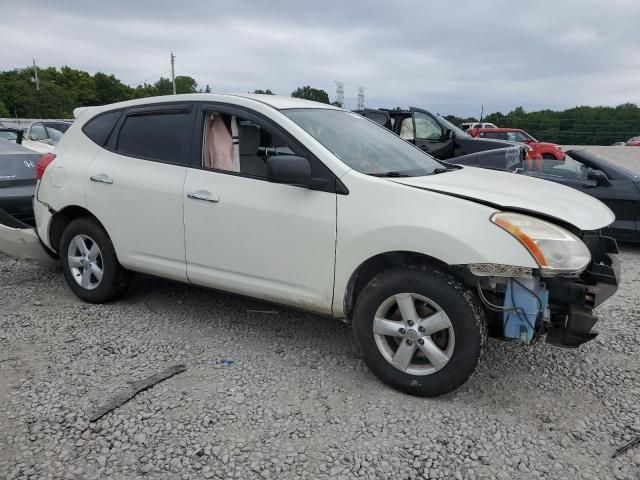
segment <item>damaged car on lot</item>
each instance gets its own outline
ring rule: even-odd
[[[405,140],[415,145],[425,152],[441,160],[445,160],[476,153],[519,145],[518,142],[494,139],[475,138],[443,117],[434,114],[424,109],[412,107],[407,110],[373,109],[365,109],[356,112],[394,132]],[[531,151],[531,147],[525,146],[526,150]]]
[[[0,212],[4,212],[16,220],[34,226],[34,220],[32,202],[36,184],[36,167],[42,155],[26,148],[12,141],[0,139]]]
[[[92,303],[110,302],[123,294],[134,271],[249,296],[351,321],[356,342],[368,367],[385,383],[411,394],[434,397],[462,386],[476,368],[488,334],[528,344],[544,337],[551,343],[573,348],[593,338],[594,309],[617,290],[619,274],[616,242],[600,232],[614,221],[614,214],[598,200],[570,188],[534,178],[440,162],[371,120],[329,105],[278,96],[193,94],[143,99],[77,110],[77,118],[52,154],[39,161],[34,205],[36,229],[22,228],[4,222],[0,227],[0,250],[13,256],[43,261],[49,254],[58,259],[68,286],[79,298]]]

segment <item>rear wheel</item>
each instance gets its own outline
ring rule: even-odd
[[[129,283],[130,275],[119,263],[112,243],[103,227],[95,220],[88,217],[73,220],[63,232],[60,243],[59,254],[63,273],[70,288],[78,297],[87,302],[94,303],[106,303],[119,297],[124,293]]]
[[[464,383],[475,369],[486,341],[486,326],[483,309],[472,292],[451,275],[430,267],[416,266],[390,269],[373,278],[358,297],[354,312],[354,334],[367,365],[382,381],[404,392],[420,396],[436,396],[452,391]]]

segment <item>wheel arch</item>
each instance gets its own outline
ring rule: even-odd
[[[89,217],[95,219],[104,229],[104,227],[100,221],[95,215],[85,208],[77,205],[69,205],[54,214],[51,220],[49,230],[49,240],[51,245],[55,251],[59,251],[59,242],[66,227],[74,220],[84,217]]]
[[[419,265],[423,264],[436,266],[445,270],[450,273],[455,275],[449,265],[441,260],[425,254],[411,251],[390,251],[374,255],[363,262],[356,268],[349,278],[344,295],[344,311],[347,318],[351,318],[354,306],[360,293],[373,277],[387,269],[400,265]]]

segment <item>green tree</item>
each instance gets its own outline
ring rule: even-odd
[[[179,94],[198,93],[198,85],[195,79],[189,76],[178,76],[175,78],[176,86],[176,93]]]
[[[255,94],[261,94],[270,95],[274,95],[274,93],[269,89],[264,90],[258,89],[257,89],[252,92]]]
[[[98,71],[93,78],[96,90],[96,102],[98,105],[102,105],[119,102],[131,98],[131,88],[125,85],[112,74],[108,75]]]
[[[298,88],[291,93],[291,97],[305,99],[323,103],[330,104],[329,96],[327,92],[323,90],[313,88],[309,86],[305,86]]]
[[[11,115],[8,109],[2,100],[1,102],[0,100],[0,117],[7,118],[5,117],[10,117]]]

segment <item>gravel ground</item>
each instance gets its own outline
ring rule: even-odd
[[[623,287],[601,310],[600,337],[577,350],[558,349],[543,343],[528,347],[492,340],[482,364],[470,381],[456,392],[436,399],[421,399],[401,394],[381,384],[355,355],[349,327],[334,320],[278,308],[239,297],[147,277],[137,277],[123,300],[103,307],[84,304],[72,296],[60,274],[0,257],[0,478],[279,478],[347,479],[356,478],[640,479],[640,447],[612,460],[613,450],[640,434],[640,247],[623,247]],[[157,385],[94,423],[89,423],[84,412],[130,379],[138,379],[180,362],[189,369]],[[229,358],[233,364],[218,363]]]

